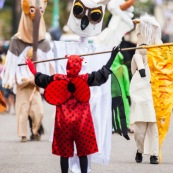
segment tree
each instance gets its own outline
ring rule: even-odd
[[[12,34],[15,34],[17,32],[20,19],[21,13],[21,1],[19,0],[13,0],[12,7],[12,19],[13,17],[12,22]]]

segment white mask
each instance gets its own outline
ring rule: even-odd
[[[73,32],[80,36],[85,37],[89,37],[97,35],[101,32],[103,20],[105,9],[105,5],[101,4],[102,3],[104,3],[105,4],[109,2],[109,0],[101,0],[101,3],[99,5],[100,0],[74,0],[73,6],[71,11],[69,19],[67,25]]]

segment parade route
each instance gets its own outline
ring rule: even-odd
[[[29,141],[25,143],[21,143],[17,135],[17,129],[16,116],[11,114],[1,113],[0,116],[0,173],[61,173],[60,168],[59,161],[59,157],[55,156],[51,154],[51,144],[49,141],[49,137],[51,132],[53,121],[53,116],[54,108],[51,106],[44,102],[45,115],[43,120],[43,124],[45,128],[46,133],[42,137],[41,141]],[[135,158],[136,148],[133,136],[133,134],[130,134],[131,141],[128,141],[116,134],[113,134],[112,143],[112,150],[111,159],[109,164],[103,165],[92,163],[92,169],[91,173],[173,173],[173,121],[171,123],[168,134],[163,144],[163,163],[158,165],[153,165],[149,164],[149,156],[144,156],[141,164],[135,162]],[[30,135],[29,127],[28,130],[28,139]]]

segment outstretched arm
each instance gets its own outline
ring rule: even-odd
[[[103,66],[102,69],[99,70],[95,72],[92,72],[92,73],[88,75],[88,85],[91,86],[99,86],[103,84],[107,81],[109,76],[112,72],[110,69],[105,66]]]
[[[35,77],[35,84],[40,87],[42,88],[46,88],[46,87],[49,83],[53,81],[53,79],[54,75],[51,76],[43,74],[39,72],[37,74],[37,72],[33,63],[29,58],[28,60],[27,58],[26,63],[28,66],[30,70],[33,74]]]
[[[108,61],[105,66],[104,66],[99,70],[95,72],[93,72],[90,74],[89,74],[88,78],[88,82],[89,86],[99,86],[103,84],[107,81],[109,76],[112,72],[110,69],[111,66],[116,56],[120,49],[120,47],[118,46],[116,47],[114,47],[112,51],[110,59]]]
[[[46,88],[49,83],[53,81],[53,79],[54,75],[51,76],[40,73],[36,73],[35,78],[35,84],[40,87],[42,88]]]

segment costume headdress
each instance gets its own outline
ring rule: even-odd
[[[138,39],[140,43],[139,44],[143,43],[144,40],[145,42],[145,44],[149,45],[158,43],[158,40],[162,39],[161,38],[161,28],[159,24],[155,18],[154,17],[147,14],[142,15],[139,19],[137,19],[133,20],[136,25],[136,30],[138,37],[140,34],[140,37]]]
[[[15,35],[18,38],[27,43],[33,43],[33,21],[35,14],[36,9],[36,4],[37,2],[39,5],[39,7],[37,7],[38,8],[40,9],[41,19],[40,18],[39,36],[38,41],[43,40],[45,37],[46,29],[44,20],[43,15],[45,11],[47,4],[47,0],[21,0],[22,11],[22,15],[21,17],[19,26],[18,31]]]
[[[80,36],[87,37],[94,36],[100,33],[101,32],[103,19],[104,14],[106,5],[110,0],[74,0],[73,6],[71,11],[69,19],[67,24],[70,29],[78,35]]]

